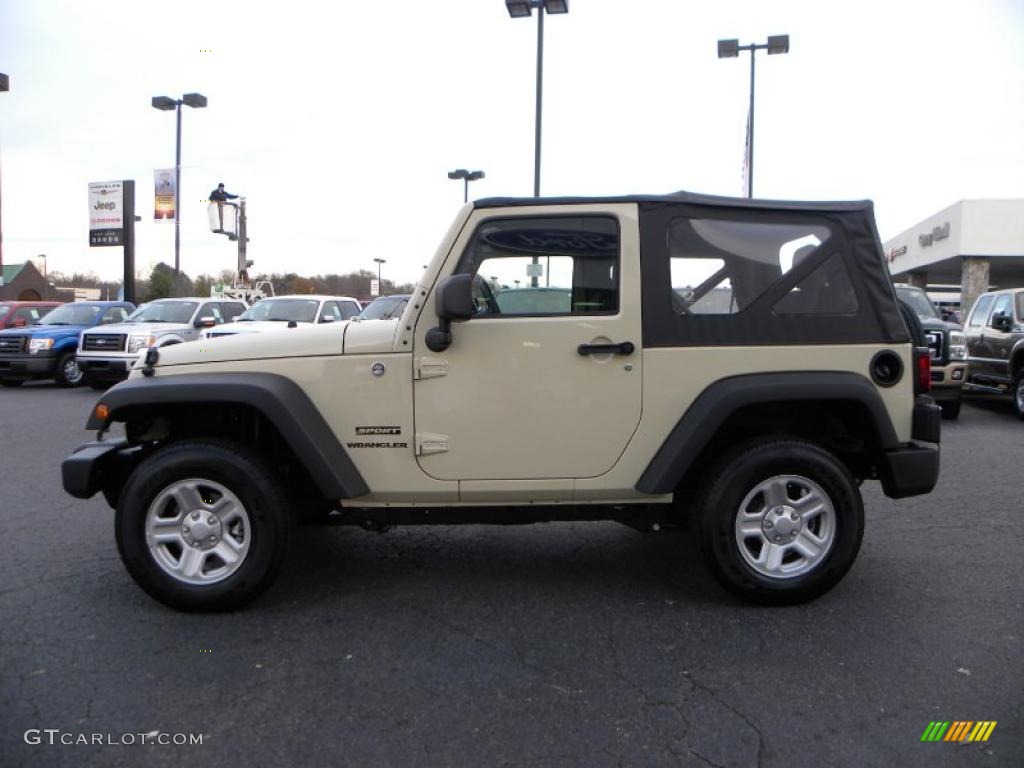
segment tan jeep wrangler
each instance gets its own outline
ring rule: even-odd
[[[101,491],[116,510],[116,541],[127,570],[152,597],[183,610],[214,610],[242,606],[267,587],[280,569],[293,520],[308,518],[380,529],[396,524],[517,523],[557,520],[614,520],[652,531],[688,519],[710,568],[726,587],[747,600],[779,604],[812,599],[835,585],[855,561],[864,529],[860,482],[877,478],[890,498],[930,492],[938,478],[940,411],[928,396],[929,351],[913,339],[892,290],[869,204],[747,201],[678,193],[666,196],[480,200],[460,210],[400,319],[335,324],[185,344],[140,356],[129,379],[105,393],[88,420],[101,439],[80,448],[63,463],[64,488],[82,499]],[[113,422],[124,423],[124,439],[102,439]]]

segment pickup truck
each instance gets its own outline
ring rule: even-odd
[[[53,379],[62,387],[76,387],[82,383],[83,377],[76,360],[76,353],[81,333],[85,330],[123,321],[135,308],[133,304],[122,302],[76,302],[62,305],[43,316],[37,324],[15,329],[0,331],[0,385],[7,387],[20,386],[23,382],[34,379]]]
[[[971,311],[966,330],[970,368],[967,387],[968,391],[985,392],[1012,396],[1014,408],[1020,418],[1024,420],[1024,287],[983,293],[976,301]]]
[[[201,330],[232,320],[246,310],[246,305],[240,301],[214,300],[194,297],[160,299],[147,303],[122,322],[82,334],[76,356],[85,383],[95,389],[104,390],[113,383],[125,379],[140,352],[150,348],[160,348],[198,339]]]
[[[243,606],[272,584],[291,541],[291,524],[301,518],[380,531],[399,524],[529,523],[556,520],[614,520],[649,532],[686,523],[696,537],[708,568],[730,592],[753,603],[784,604],[809,600],[833,588],[854,563],[865,530],[861,482],[877,481],[891,499],[930,492],[938,479],[941,412],[930,396],[930,354],[898,305],[868,202],[802,204],[678,194],[597,198],[493,198],[467,203],[449,228],[399,318],[369,322],[342,321],[278,333],[151,349],[140,355],[129,378],[102,395],[87,419],[100,438],[72,453],[62,465],[64,489],[79,498],[101,493],[114,509],[114,538],[128,573],[154,598],[182,610],[223,610]],[[540,287],[568,292],[568,301],[537,304]],[[513,299],[516,285],[534,295],[527,302]],[[123,424],[124,437],[106,438],[113,424]]]

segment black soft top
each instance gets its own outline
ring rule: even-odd
[[[685,191],[678,191],[663,195],[640,194],[602,197],[585,197],[581,196],[559,197],[496,197],[479,199],[474,202],[474,207],[482,209],[504,207],[551,205],[629,203],[684,203],[689,204],[777,210],[795,210],[825,212],[873,212],[873,204],[871,200],[851,201],[798,201],[755,199],[697,194]]]

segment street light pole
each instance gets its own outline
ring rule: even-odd
[[[535,127],[534,186],[533,197],[540,197],[541,147],[542,117],[543,62],[544,7],[538,3],[538,20],[536,82]]]
[[[180,267],[180,216],[181,212],[180,201],[181,155],[181,141],[182,127],[181,106],[185,105],[195,108],[206,108],[208,101],[206,97],[198,93],[189,93],[183,95],[181,99],[175,99],[165,96],[152,97],[151,103],[154,108],[164,111],[169,111],[173,109],[176,111],[176,146],[175,187],[175,257],[174,272],[176,285]]]
[[[3,268],[3,251],[2,247],[3,243],[2,230],[2,169],[0,169],[0,288],[4,287]],[[0,72],[0,92],[5,92],[9,91],[9,76]]]
[[[789,35],[784,35],[769,36],[765,44],[756,44],[740,45],[738,39],[724,39],[718,41],[718,58],[733,58],[738,57],[740,51],[750,51],[750,59],[749,109],[746,138],[747,150],[747,189],[746,194],[748,198],[753,198],[754,158],[755,80],[755,62],[757,50],[767,50],[769,55],[789,53]]]
[[[386,259],[378,258],[372,259],[377,263],[378,267],[378,296],[383,295],[383,290],[381,272],[382,263],[386,263]]]
[[[541,141],[542,133],[542,108],[543,62],[544,14],[563,14],[568,12],[568,0],[505,0],[507,11],[512,18],[519,18],[531,16],[533,8],[538,10],[535,120],[534,194],[534,198],[540,196]]]
[[[181,166],[181,148],[182,116],[181,112],[182,102],[177,99],[176,106],[176,153],[175,176],[175,236],[174,251],[175,255],[174,276],[176,289],[179,275],[180,263],[180,188]]]

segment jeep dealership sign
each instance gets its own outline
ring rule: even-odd
[[[89,246],[116,246],[124,244],[124,189],[122,181],[89,183]]]

